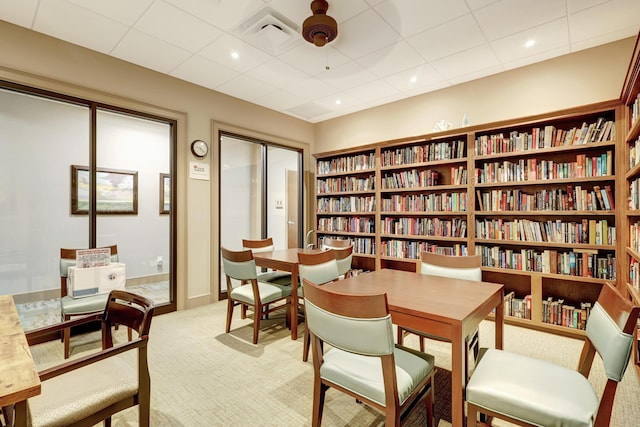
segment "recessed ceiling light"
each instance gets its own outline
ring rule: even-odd
[[[339,99],[336,100],[336,105],[340,105],[341,104],[341,100]]]
[[[240,56],[238,52],[237,51],[233,51],[232,53],[231,51],[231,57],[236,60],[239,59]]]
[[[536,44],[536,41],[533,39],[528,40],[525,44],[525,47],[529,48]]]
[[[410,83],[414,83],[417,82],[417,76],[412,76],[410,79]]]

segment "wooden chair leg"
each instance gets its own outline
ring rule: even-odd
[[[325,396],[328,386],[322,384],[319,379],[314,379],[314,395],[313,399],[312,420],[312,427],[320,427],[322,418]]]
[[[421,336],[419,339],[420,345],[420,351],[423,352],[425,351],[425,342],[424,337]]]
[[[246,319],[247,313],[247,306],[245,304],[241,304],[241,319]]]
[[[70,354],[70,335],[71,329],[69,328],[65,328],[63,332],[63,337],[64,355],[64,359],[68,359]]]
[[[228,298],[227,318],[226,321],[226,333],[229,333],[233,314],[234,307],[234,303],[232,299]]]
[[[402,328],[398,327],[397,328],[397,341],[398,345],[403,345],[404,331]]]
[[[310,334],[305,322],[304,342],[303,345],[303,362],[307,362],[308,360],[309,351],[310,345]]]
[[[260,304],[259,304],[254,307],[254,321],[253,340],[253,344],[257,344],[258,340],[258,336],[260,325],[261,317],[260,313],[262,313],[263,309],[262,305]]]

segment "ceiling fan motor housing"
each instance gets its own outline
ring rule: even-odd
[[[315,0],[311,2],[311,9],[314,14],[303,21],[302,32],[304,39],[313,44],[320,47],[334,40],[338,34],[337,23],[335,19],[325,14],[329,6],[327,1],[323,0]]]

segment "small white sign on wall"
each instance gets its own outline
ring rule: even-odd
[[[204,180],[210,180],[209,164],[193,161],[189,161],[189,178],[193,179]]]

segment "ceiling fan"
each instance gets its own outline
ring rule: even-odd
[[[304,20],[302,27],[302,34],[304,39],[316,46],[321,47],[335,39],[338,34],[337,22],[332,17],[327,15],[326,13],[329,6],[328,2],[324,0],[313,0],[310,5],[313,15]]]

